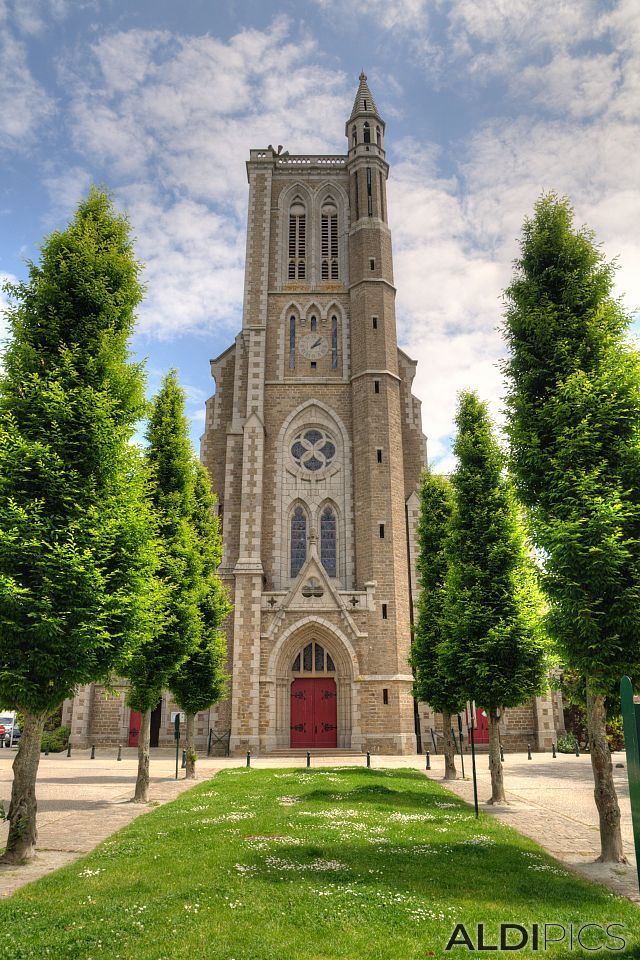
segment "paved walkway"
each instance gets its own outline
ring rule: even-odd
[[[122,762],[117,762],[115,750],[98,751],[98,757],[91,762],[88,751],[74,751],[71,758],[59,754],[41,758],[38,782],[38,845],[36,859],[24,867],[0,866],[0,896],[6,896],[22,885],[83,856],[106,837],[152,807],[172,799],[193,784],[183,779],[175,780],[175,754],[167,750],[152,750],[150,805],[131,804],[137,767],[136,751],[124,749]],[[552,760],[549,754],[536,754],[530,762],[524,754],[507,754],[505,765],[505,784],[509,805],[493,808],[481,802],[490,795],[487,755],[478,756],[477,770],[481,808],[531,837],[566,865],[640,903],[633,847],[626,769],[614,769],[622,813],[623,838],[630,864],[611,867],[593,863],[599,852],[599,837],[589,756],[567,756]],[[11,763],[16,751],[0,750],[0,799],[8,810],[12,776]],[[244,758],[202,758],[198,764],[199,780],[212,776],[220,769],[244,765]],[[425,757],[373,757],[372,766],[425,768]],[[305,756],[251,759],[254,767],[278,767],[305,766]],[[365,757],[312,755],[312,766],[365,764]],[[445,784],[465,799],[473,803],[472,783],[467,779]],[[430,776],[438,780],[443,774],[443,758],[432,756]],[[0,849],[6,840],[7,826],[0,823]],[[470,757],[465,757],[465,775],[471,775]],[[615,754],[614,762],[624,762],[624,754]]]

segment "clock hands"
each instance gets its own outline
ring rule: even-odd
[[[311,349],[313,349],[322,344],[323,340],[322,341],[322,337],[319,337],[312,346]]]

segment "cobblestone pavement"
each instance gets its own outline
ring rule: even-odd
[[[150,801],[148,805],[131,804],[137,767],[136,750],[124,749],[122,762],[116,761],[116,750],[100,750],[92,762],[87,751],[74,751],[71,758],[59,754],[41,758],[38,782],[38,855],[32,863],[19,867],[0,865],[0,896],[7,896],[18,887],[84,855],[105,838],[157,804],[171,800],[194,784],[183,779],[183,770],[175,781],[175,753],[164,749],[152,751]],[[625,768],[613,768],[621,807],[623,835],[630,864],[611,867],[593,863],[599,852],[599,837],[589,756],[560,756],[554,761],[549,754],[535,754],[530,762],[524,754],[507,754],[505,762],[505,786],[509,804],[493,808],[484,803],[491,791],[486,753],[476,758],[480,807],[536,841],[564,864],[640,903],[633,847],[630,808],[624,754],[614,754],[614,763],[624,763]],[[16,751],[0,750],[0,800],[8,810],[12,776],[11,763]],[[244,765],[246,759],[211,757],[198,761],[198,779],[212,777],[219,769]],[[371,757],[372,766],[425,769],[425,756]],[[349,754],[325,756],[313,752],[312,765],[365,765],[364,756]],[[252,758],[253,767],[305,766],[305,755]],[[444,784],[472,804],[473,790],[470,778]],[[443,757],[432,755],[430,776],[437,780],[443,775]],[[0,847],[6,841],[7,826],[0,823]],[[465,755],[465,776],[471,776],[471,757]]]

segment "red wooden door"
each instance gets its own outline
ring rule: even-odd
[[[293,681],[291,688],[291,709],[290,713],[291,747],[305,747],[313,745],[312,741],[313,735],[313,704],[314,680],[310,679],[297,679]]]
[[[139,734],[141,723],[141,715],[138,711],[130,710],[130,720],[128,744],[129,747],[137,747],[139,740]]]
[[[337,747],[337,697],[335,680],[331,678],[318,678],[313,681],[315,685],[314,700],[314,747]]]
[[[474,742],[477,744],[488,744],[489,740],[489,732],[488,717],[486,712],[483,708],[476,707],[476,726],[474,729]],[[470,742],[470,733],[469,729],[470,723],[470,718],[467,714],[467,722],[469,742]]]
[[[303,748],[316,747],[337,747],[337,697],[335,680],[331,678],[301,678],[293,681],[291,688],[291,710],[290,719],[291,737],[290,741],[291,747]]]

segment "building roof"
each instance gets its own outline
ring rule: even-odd
[[[374,100],[368,85],[366,75],[362,72],[359,78],[359,84],[351,114],[349,119],[352,120],[358,115],[365,114],[372,115],[382,121]]]

